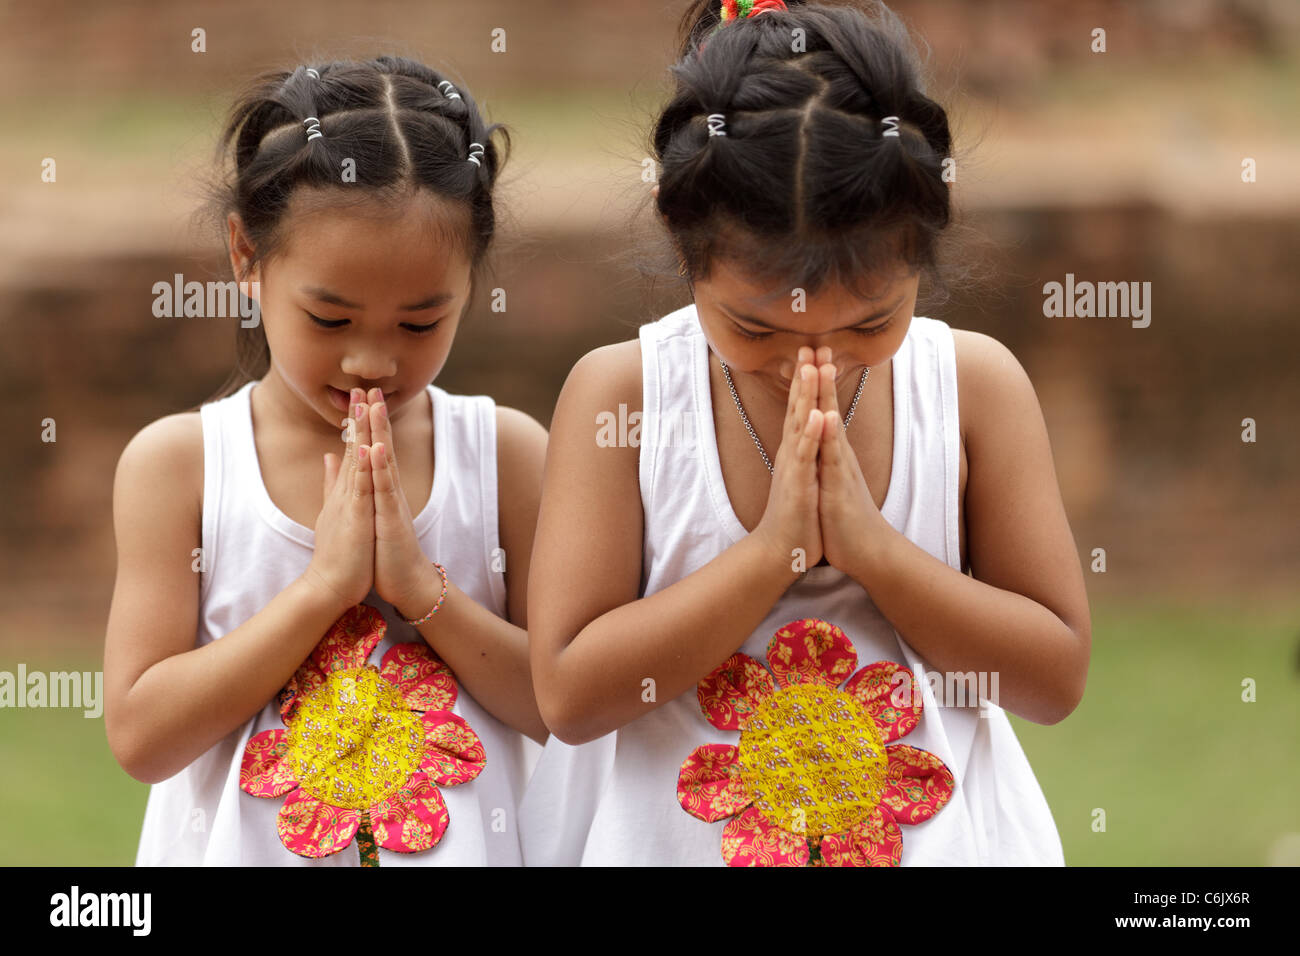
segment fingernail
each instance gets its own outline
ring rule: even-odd
[[[375,407],[378,412],[379,420],[382,421],[386,420],[386,404],[380,401]]]
[[[368,456],[368,446],[361,445],[358,449],[358,456],[360,460],[366,460]]]

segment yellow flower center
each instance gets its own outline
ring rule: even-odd
[[[288,758],[303,791],[325,803],[340,808],[363,809],[378,803],[402,788],[423,760],[425,738],[420,714],[406,709],[396,688],[371,667],[331,672],[324,684],[303,694],[288,732]]]
[[[873,719],[851,695],[825,685],[804,683],[775,693],[762,700],[746,723],[740,741],[740,774],[757,808],[770,823],[786,831],[814,836],[844,832],[875,810],[885,783],[888,759]]]

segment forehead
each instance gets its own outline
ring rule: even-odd
[[[286,236],[280,255],[282,271],[313,279],[337,292],[343,287],[408,290],[444,280],[449,283],[468,276],[470,265],[464,248],[469,226],[469,210],[464,204],[450,203],[423,189],[398,199],[383,201],[371,197],[351,195],[346,188],[326,190],[299,188],[290,199],[281,226]]]
[[[724,260],[714,263],[707,278],[698,283],[726,306],[754,314],[788,312],[797,295],[808,313],[841,313],[846,310],[856,312],[897,304],[901,299],[915,293],[919,284],[919,273],[900,265],[889,270],[856,276],[854,283],[830,282],[813,291],[801,290],[764,277],[760,272]]]

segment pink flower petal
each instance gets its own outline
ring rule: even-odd
[[[360,668],[364,666],[369,655],[382,639],[387,626],[380,611],[368,605],[358,604],[344,612],[331,626],[279,695],[281,717],[287,724],[296,712],[298,697],[324,683],[326,676],[334,671]]]
[[[289,746],[287,731],[279,729],[272,729],[258,734],[251,738],[246,745],[241,763],[240,776],[240,789],[255,797],[271,798],[281,796],[298,786],[293,770],[284,758]]]
[[[449,823],[449,815],[441,794],[424,773],[413,773],[406,786],[370,809],[372,831],[378,845],[393,851],[411,853],[429,849],[439,842]]]
[[[394,645],[384,654],[379,673],[396,687],[410,710],[423,712],[430,711],[451,710],[456,701],[458,691],[454,676],[445,663],[440,660],[425,643],[408,642]]]
[[[880,661],[861,668],[846,684],[845,691],[858,700],[872,717],[881,734],[883,743],[891,743],[911,732],[919,722],[922,714],[923,693],[910,669],[890,661]]]
[[[679,803],[692,816],[710,823],[735,815],[752,802],[739,775],[739,749],[729,744],[706,744],[698,747],[684,761],[680,770],[677,791]]]
[[[810,618],[790,622],[776,632],[767,649],[767,658],[778,685],[783,688],[801,683],[816,682],[835,687],[845,680],[853,671],[857,660],[857,654],[852,644],[840,628],[823,620]]]
[[[809,863],[810,855],[806,836],[789,832],[774,826],[753,806],[728,821],[724,828],[721,843],[722,857],[728,866],[804,866]]]
[[[877,806],[870,816],[856,824],[847,833],[826,835],[821,842],[822,861],[829,866],[897,866],[901,861],[903,846],[902,836],[898,824],[883,806]]]
[[[419,768],[436,783],[443,786],[462,784],[474,779],[482,770],[486,761],[486,754],[481,741],[466,721],[457,715],[442,711],[424,712],[422,720],[425,729],[426,755]]]
[[[931,818],[945,806],[953,793],[954,777],[944,763],[932,753],[902,744],[885,748],[889,759],[887,784],[881,795],[881,802],[900,823],[917,824]]]
[[[340,852],[351,843],[359,827],[361,819],[361,811],[330,806],[298,789],[289,794],[278,815],[277,828],[283,845],[297,855],[310,858],[322,858]]]
[[[775,692],[775,685],[770,674],[761,663],[746,655],[737,653],[699,682],[697,686],[697,697],[704,716],[716,728],[726,730],[739,730],[761,700]]]

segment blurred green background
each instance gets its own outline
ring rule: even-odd
[[[963,159],[955,194],[967,221],[987,237],[990,280],[925,313],[1003,340],[1030,373],[1047,421],[1064,501],[1083,563],[1094,620],[1088,692],[1077,711],[1056,727],[1012,720],[1051,805],[1070,865],[1300,864],[1300,487],[1296,441],[1300,217],[1300,4],[1264,2],[899,2],[892,6],[930,46],[931,94],[948,108]],[[151,316],[152,284],[177,272],[228,279],[221,239],[190,222],[222,112],[234,92],[258,70],[315,62],[317,54],[405,53],[461,72],[492,119],[508,123],[517,139],[501,192],[505,223],[494,268],[511,301],[506,315],[476,303],[438,383],[452,392],[485,392],[546,422],[571,365],[589,348],[634,336],[637,325],[685,301],[679,289],[646,281],[633,266],[647,122],[663,96],[681,2],[307,3],[233,3],[0,3],[0,326],[6,339],[0,362],[10,452],[0,464],[0,670],[98,670],[113,583],[112,474],[123,445],[144,424],[207,399],[233,367],[233,330],[218,322],[159,320]],[[102,724],[78,710],[0,710],[0,864],[131,864],[148,789],[119,770],[106,745]],[[1153,323],[1043,319],[1041,286],[1069,272],[1082,279],[1153,282]],[[40,161],[58,159],[58,183],[40,182]],[[40,442],[40,421],[56,418],[59,442]],[[1107,53],[1090,52],[1092,29],[1107,29]],[[1095,547],[1107,549],[1107,572],[1088,571]],[[1258,442],[1240,441],[1244,417],[1257,420]],[[507,30],[507,52],[490,51],[492,29]],[[1242,158],[1256,159],[1258,181],[1242,183]],[[194,28],[206,30],[206,53],[190,51]],[[1243,679],[1257,682],[1257,702],[1241,701]],[[1106,832],[1092,832],[1094,809],[1106,811]]]

